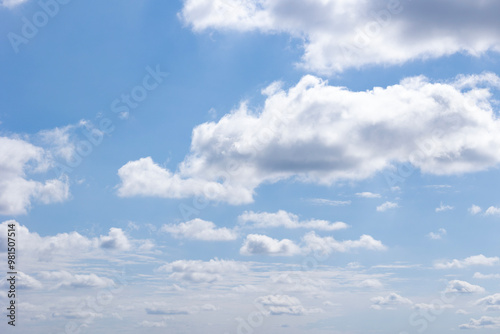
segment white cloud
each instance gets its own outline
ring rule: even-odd
[[[318,198],[313,198],[315,199],[310,199],[309,201],[315,204],[320,205],[339,206],[343,206],[352,204],[350,200],[345,201],[337,200],[333,200]]]
[[[435,58],[460,53],[478,56],[488,51],[500,51],[500,39],[496,33],[500,27],[493,13],[500,13],[500,7],[496,1],[456,3],[452,0],[444,0],[437,4],[431,0],[408,2],[312,0],[305,2],[291,2],[284,0],[185,0],[180,16],[195,31],[213,30],[258,31],[265,33],[286,33],[301,40],[304,48],[302,64],[305,69],[323,73],[339,72],[352,67],[357,68],[368,65],[400,64],[417,59]]]
[[[178,167],[178,171],[174,173],[154,163],[150,157],[128,162],[117,171],[121,181],[118,188],[118,196],[152,196],[168,198],[182,198],[196,196],[236,204],[251,203],[258,185],[289,179],[325,185],[330,185],[343,180],[363,180],[383,171],[391,171],[395,163],[409,163],[423,173],[442,175],[458,174],[483,170],[496,166],[500,161],[500,121],[494,117],[489,88],[463,87],[463,77],[448,83],[432,83],[424,77],[406,78],[399,84],[385,88],[377,87],[370,91],[353,92],[341,87],[329,86],[326,81],[309,75],[302,78],[298,84],[286,91],[273,84],[263,92],[268,96],[261,111],[251,111],[245,103],[216,122],[203,123],[193,130],[190,153]],[[475,79],[480,84],[488,81],[492,75],[484,74]]]
[[[500,215],[500,208],[494,206],[490,206],[485,212],[485,215]]]
[[[17,6],[28,1],[29,0],[2,0],[1,5],[8,8],[12,8]]]
[[[167,323],[165,320],[161,321],[151,321],[143,320],[145,321],[141,321],[138,325],[141,327],[150,328],[158,328],[167,327]]]
[[[404,297],[403,297],[396,293],[393,292],[388,295],[384,297],[382,296],[371,298],[371,302],[372,302],[371,308],[379,310],[383,308],[393,309],[395,306],[400,305],[410,305],[414,303],[409,299]]]
[[[25,289],[39,289],[43,287],[43,285],[40,281],[33,277],[23,272],[18,271],[16,277],[16,288]],[[6,275],[4,279],[2,279],[0,283],[0,287],[4,288],[8,288],[10,285],[8,281],[9,275]]]
[[[487,257],[481,254],[479,255],[473,256],[466,258],[462,260],[455,259],[450,262],[439,262],[435,264],[435,268],[439,269],[464,268],[471,266],[476,266],[480,265],[485,266],[491,266],[495,265],[500,261],[500,257]]]
[[[299,247],[292,241],[287,239],[280,240],[274,239],[265,235],[253,234],[249,234],[246,238],[240,250],[240,254],[245,255],[264,255],[285,256],[289,256],[299,254],[301,251]]]
[[[15,138],[0,137],[0,215],[13,215],[26,214],[31,205],[31,201],[34,199],[46,204],[57,202],[61,202],[69,198],[69,186],[67,178],[63,177],[60,179],[52,179],[41,182],[28,179],[27,174],[46,172],[50,167],[51,162],[43,148],[35,146],[21,139]]]
[[[147,314],[152,315],[187,315],[191,313],[193,312],[189,309],[185,307],[179,307],[170,305],[165,303],[158,302],[154,302],[152,303],[146,303],[145,310]]]
[[[286,295],[268,295],[257,298],[256,301],[266,307],[272,315],[304,315],[314,313],[321,313],[324,311],[319,308],[311,309],[307,309],[301,304],[300,300],[295,297],[290,296]]]
[[[109,234],[106,236],[99,236],[99,246],[102,248],[116,250],[128,250],[132,247],[127,237],[121,228],[110,228]]]
[[[484,329],[482,328],[493,329],[500,328],[500,317],[495,317],[483,316],[479,319],[475,319],[471,318],[468,324],[463,324],[458,327],[461,329]]]
[[[431,304],[423,303],[416,304],[412,307],[415,309],[418,310],[431,310],[440,311],[446,309],[450,309],[454,308],[454,305],[450,304],[443,304],[442,301],[438,300],[436,301],[439,301]]]
[[[473,276],[473,278],[480,279],[500,279],[500,274],[483,274],[479,272],[475,272]]]
[[[443,236],[446,235],[447,231],[443,228],[440,228],[437,233],[431,232],[428,235],[429,238],[433,240],[438,240],[442,239]]]
[[[56,264],[63,259],[74,261],[77,258],[94,257],[106,254],[110,251],[125,251],[133,248],[138,248],[148,241],[140,240],[130,240],[120,228],[111,228],[108,234],[92,238],[85,237],[77,232],[61,233],[55,235],[41,236],[37,232],[32,232],[26,227],[17,223],[16,221],[11,220],[0,223],[0,249],[6,249],[7,245],[7,229],[9,224],[17,224],[16,231],[16,236],[23,241],[19,243],[18,248],[25,264],[31,263],[33,264],[39,261],[52,261]]]
[[[238,272],[245,272],[249,269],[247,266],[239,262],[226,260],[213,259],[207,262],[199,260],[179,260],[163,265],[157,271],[171,273],[169,278],[197,283],[212,282],[222,280],[222,275],[227,275]]]
[[[361,249],[376,250],[378,251],[387,249],[381,242],[368,235],[362,235],[359,240],[350,240],[338,241],[331,237],[321,237],[317,235],[313,232],[309,232],[303,237],[303,241],[305,244],[305,251],[313,251],[320,252],[328,254],[332,252],[348,252],[354,249]]]
[[[379,289],[383,287],[383,284],[377,279],[368,279],[364,280],[359,283],[359,287],[378,289]]]
[[[445,290],[445,292],[450,293],[458,293],[462,294],[475,293],[481,293],[485,291],[485,289],[479,286],[471,284],[467,282],[459,280],[453,280],[449,282]]]
[[[481,207],[478,206],[473,204],[468,210],[472,215],[475,215],[481,212],[482,211]]]
[[[52,281],[50,287],[55,289],[63,287],[72,288],[103,288],[115,285],[114,284],[114,280],[104,277],[100,277],[95,274],[72,274],[67,271],[43,271],[38,275],[45,280]]]
[[[178,224],[164,225],[162,226],[161,231],[169,233],[176,238],[184,238],[196,240],[213,241],[226,241],[235,240],[238,236],[236,231],[224,227],[222,228],[217,228],[215,224],[212,222],[196,218],[187,222]]]
[[[454,209],[454,207],[449,205],[445,205],[442,203],[441,202],[440,206],[435,209],[435,212],[440,212],[452,210]]]
[[[334,222],[334,223],[324,220],[320,220],[312,219],[304,221],[300,221],[298,216],[280,209],[278,212],[274,213],[246,211],[238,217],[238,221],[242,224],[252,223],[251,226],[257,228],[265,228],[282,227],[291,229],[300,228],[304,228],[328,231],[334,231],[348,228],[347,224],[343,222]]]
[[[478,300],[476,303],[478,305],[484,305],[487,307],[486,310],[489,311],[491,310],[496,311],[500,310],[500,293],[496,293],[496,294],[491,295]]]
[[[377,193],[367,192],[362,192],[354,194],[358,197],[365,198],[380,198],[381,196],[381,195]]]
[[[389,209],[398,208],[399,206],[398,204],[393,202],[388,201],[378,206],[377,206],[376,210],[380,212],[383,212]]]

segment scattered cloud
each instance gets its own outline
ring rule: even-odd
[[[229,241],[237,239],[238,235],[236,231],[225,227],[221,228],[217,228],[215,224],[212,222],[196,218],[187,222],[178,224],[162,225],[161,231],[169,233],[176,238],[183,238],[195,240],[214,241]]]
[[[40,281],[33,277],[23,272],[18,271],[16,277],[16,287],[20,289],[40,289],[44,286],[43,285]],[[4,288],[4,289],[9,287],[10,285],[8,281],[9,275],[8,275],[3,279],[2,279],[0,283],[0,287]],[[6,293],[5,296],[7,295]]]
[[[268,296],[263,296],[256,299],[256,302],[266,307],[269,311],[271,315],[293,315],[298,316],[305,315],[313,313],[321,313],[324,311],[319,308],[311,309],[307,309],[301,304],[300,300],[295,297],[290,296],[286,295],[266,295]]]
[[[158,272],[165,272],[170,273],[169,278],[173,279],[197,283],[209,283],[222,280],[223,276],[232,273],[248,271],[248,267],[244,264],[239,262],[228,260],[213,259],[209,261],[193,260],[178,260],[164,265],[158,268]]]
[[[480,279],[500,279],[500,274],[483,274],[479,272],[475,272],[473,276],[473,278]]]
[[[0,137],[0,215],[17,215],[26,214],[31,206],[32,201],[37,200],[45,204],[62,202],[68,199],[70,195],[69,190],[69,185],[67,177],[62,177],[59,179],[50,179],[43,182],[28,179],[27,174],[39,174],[48,171],[51,167],[51,160],[47,153],[43,148],[35,146],[21,139],[15,138]]]
[[[468,210],[472,215],[475,215],[482,212],[482,211],[481,207],[478,206],[473,204]]]
[[[318,205],[340,206],[350,205],[352,201],[348,200],[344,201],[340,200],[333,200],[318,198],[313,198],[308,201]]]
[[[104,277],[100,277],[92,273],[90,274],[72,274],[67,271],[43,271],[38,275],[43,279],[51,282],[50,287],[54,289],[63,288],[103,288],[115,285],[114,284],[114,280]]]
[[[446,235],[447,231],[443,228],[440,228],[437,233],[431,232],[428,235],[428,237],[433,240],[438,240],[442,239],[443,236]]]
[[[485,215],[500,215],[500,208],[494,206],[490,206],[485,212]]]
[[[293,241],[286,239],[280,240],[274,239],[265,235],[253,234],[249,234],[246,238],[240,250],[240,254],[245,255],[263,255],[286,256],[290,256],[298,254],[302,251],[300,249]]]
[[[491,266],[495,265],[499,263],[500,259],[499,257],[487,257],[481,254],[479,255],[473,256],[466,258],[462,260],[455,259],[450,262],[438,262],[435,264],[435,268],[440,269],[446,269],[459,268],[457,269],[465,268],[471,266]]]
[[[461,329],[484,329],[482,328],[491,329],[495,329],[500,328],[500,317],[495,317],[483,316],[479,319],[475,319],[471,318],[468,324],[463,324],[458,327]]]
[[[99,246],[102,248],[116,250],[121,250],[125,251],[130,249],[131,245],[127,237],[124,232],[121,228],[110,228],[109,234],[106,236],[99,236]]]
[[[377,206],[376,210],[379,212],[383,212],[390,209],[397,208],[400,206],[397,203],[388,201],[378,206]]]
[[[355,249],[377,250],[378,251],[387,249],[381,242],[368,235],[362,235],[359,240],[350,240],[338,241],[331,237],[320,237],[314,232],[309,232],[302,238],[305,245],[305,249],[308,251],[322,252],[323,253],[329,254],[333,252],[348,252]]]
[[[189,309],[187,308],[181,308],[164,303],[160,303],[156,302],[158,303],[146,303],[145,310],[147,314],[152,315],[187,315],[191,313]]]
[[[354,194],[358,197],[365,198],[380,198],[381,196],[381,195],[377,193],[367,192],[362,192]]]
[[[359,287],[368,288],[379,289],[383,287],[383,284],[377,279],[367,279],[365,280],[364,280],[359,283]]]
[[[458,293],[462,294],[477,293],[481,293],[485,291],[485,289],[479,286],[471,284],[467,282],[459,280],[453,280],[448,283],[448,284],[445,290],[446,293]]]
[[[371,298],[371,302],[372,302],[371,308],[378,310],[383,309],[381,308],[393,309],[398,305],[412,305],[413,303],[410,299],[403,297],[396,293],[393,292],[388,295],[384,297],[382,296]]]
[[[414,309],[419,310],[426,310],[441,311],[445,309],[453,309],[454,307],[454,305],[450,304],[444,304],[440,301],[438,300],[439,302],[429,304],[423,303],[415,304],[413,307]]]
[[[475,305],[485,305],[486,307],[486,311],[499,311],[500,309],[500,293],[496,293],[496,294],[491,295],[478,300]]]
[[[239,223],[244,225],[250,223],[253,228],[269,228],[282,227],[290,229],[303,228],[328,231],[334,231],[348,228],[347,224],[343,222],[331,222],[324,220],[311,219],[309,220],[301,221],[297,215],[282,210],[277,211],[279,212],[273,213],[262,212],[258,213],[251,211],[247,211],[240,215],[238,218]]]
[[[440,212],[452,210],[454,209],[454,207],[449,205],[445,205],[442,203],[441,202],[440,206],[435,209],[435,212]]]
[[[46,261],[50,260],[56,262],[55,257],[68,259],[69,258],[73,259],[89,257],[97,257],[111,251],[118,252],[122,252],[134,249],[138,250],[141,246],[151,241],[145,240],[131,240],[121,228],[110,228],[109,234],[91,238],[84,236],[77,232],[64,233],[48,236],[40,236],[37,232],[32,232],[26,227],[13,220],[9,220],[0,224],[0,249],[6,249],[7,245],[7,234],[8,224],[17,224],[17,237],[24,242],[18,244],[18,248],[21,254],[27,258],[23,261],[33,263],[39,260]]]
[[[8,8],[12,8],[24,3],[28,1],[29,0],[2,0],[1,5]]]

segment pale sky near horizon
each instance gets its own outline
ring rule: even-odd
[[[500,201],[497,190],[500,184],[500,74],[500,2],[492,0],[374,0],[186,0],[162,1],[0,0],[0,184],[0,278],[7,274],[7,232],[9,224],[16,224],[17,275],[16,328],[7,324],[8,280],[0,282],[1,333],[228,333],[442,334],[458,332],[497,333],[500,328]]]

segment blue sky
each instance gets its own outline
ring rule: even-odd
[[[496,333],[500,327],[499,252],[500,202],[496,196],[500,165],[499,72],[498,4],[494,1],[430,1],[250,0],[119,1],[3,0],[0,10],[0,85],[0,246],[5,250],[8,223],[18,223],[18,318],[15,330],[2,319],[2,333],[228,333],[444,333],[460,331]],[[7,305],[6,293],[0,294],[0,304]]]

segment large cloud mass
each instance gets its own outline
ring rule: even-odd
[[[129,162],[118,170],[121,181],[118,191],[120,196],[154,196],[172,198],[200,196],[236,204],[252,202],[256,187],[263,183],[271,183],[290,178],[305,182],[329,185],[340,180],[359,180],[368,178],[399,163],[410,163],[424,173],[447,175],[478,171],[496,166],[500,161],[500,125],[492,105],[491,87],[500,87],[500,80],[496,75],[487,73],[475,76],[461,76],[448,83],[432,83],[424,77],[407,78],[397,85],[359,92],[333,86],[314,76],[304,76],[298,84],[287,91],[280,88],[279,83],[274,83],[262,92],[268,96],[261,112],[252,112],[245,103],[216,122],[203,123],[193,130],[191,152],[179,166],[178,171],[172,172],[158,165],[149,157]]]
[[[365,0],[316,0],[300,1],[278,0],[184,0],[184,6],[180,14],[181,19],[195,31],[199,32],[207,30],[236,31],[259,31],[265,33],[285,33],[303,40],[304,48],[302,64],[306,69],[321,73],[339,72],[352,67],[356,68],[367,65],[401,64],[412,60],[434,58],[460,53],[477,56],[489,51],[500,51],[500,37],[498,33],[500,26],[497,15],[500,11],[500,3],[495,0],[472,1],[438,0],[401,1]]]

